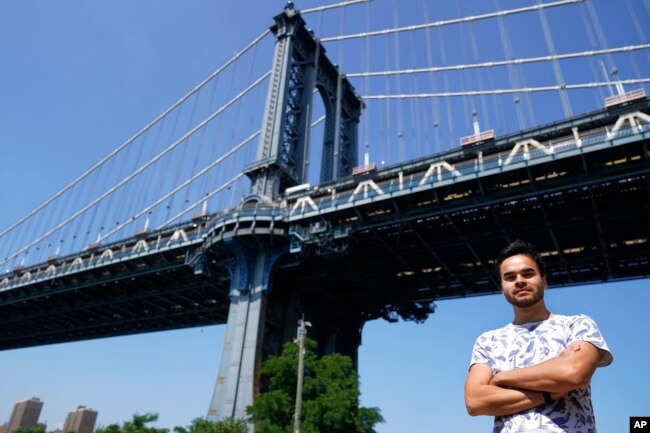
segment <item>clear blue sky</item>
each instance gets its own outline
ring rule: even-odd
[[[29,1],[7,0],[0,3],[0,225],[3,229],[44,200],[140,128],[270,25],[272,16],[284,7],[284,1],[244,1],[240,2],[188,1]],[[51,429],[63,423],[67,412],[82,403],[99,411],[99,425],[127,420],[134,412],[159,412],[161,426],[187,425],[193,418],[205,415],[214,386],[225,329],[220,326],[48,346],[0,352],[0,423],[8,420],[14,402],[36,395],[46,402],[41,417]],[[365,326],[359,355],[363,405],[380,407],[387,422],[378,428],[380,433],[490,431],[492,420],[487,417],[471,418],[465,413],[462,390],[471,348],[479,332],[508,323],[512,310],[499,295],[439,302],[436,311],[425,324],[371,322]],[[650,294],[648,279],[549,290],[546,301],[552,311],[563,314],[586,313],[598,322],[616,358],[613,365],[597,372],[592,384],[600,433],[627,431],[629,415],[650,415],[650,376],[645,372],[650,354],[648,309]],[[647,8],[638,18],[646,31],[650,28]],[[392,2],[376,0],[377,6],[391,11]],[[312,7],[322,2],[297,2],[297,8]],[[412,0],[403,4],[420,6],[420,1]],[[640,67],[648,69],[648,57]]]

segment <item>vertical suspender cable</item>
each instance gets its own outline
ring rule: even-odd
[[[605,35],[596,11],[591,0],[586,0],[585,4],[587,9],[590,21],[594,29],[595,34],[602,49],[608,49],[608,44]],[[607,66],[610,70],[615,67],[614,60],[610,54],[606,53],[605,58],[607,62]]]
[[[141,206],[141,203],[145,202],[151,190],[157,187],[158,181],[155,177],[151,171],[145,171],[140,177],[139,186],[135,196],[136,197],[135,201],[138,206]],[[142,164],[145,160],[149,158],[148,154],[142,158],[138,162],[138,166]],[[156,136],[160,135],[158,130],[154,135],[154,131],[151,131],[151,135]],[[149,223],[151,223],[151,213],[146,217],[149,218]],[[153,146],[157,142],[157,138],[152,144]],[[143,226],[139,228],[144,230],[145,223]],[[144,142],[143,145],[144,148]]]
[[[448,124],[447,133],[448,134],[447,138],[448,142],[457,139],[454,135],[453,120],[451,105],[451,98],[448,97],[445,99],[447,111],[447,120]],[[443,28],[439,26],[439,41],[442,65],[447,65],[444,41]],[[445,93],[449,93],[449,78],[447,73],[445,73],[444,78],[444,87]]]
[[[630,0],[625,0],[626,8],[634,27],[638,37],[640,43],[645,44],[646,40],[645,33],[638,20],[630,2]],[[634,54],[630,53],[629,55],[631,63],[635,71],[636,78],[642,78],[641,72],[637,64]],[[650,60],[650,50],[645,49],[645,52],[648,59]]]
[[[409,158],[426,154],[426,148],[425,144],[421,138],[420,111],[420,106],[426,102],[423,101],[411,99],[410,104],[411,108],[410,119],[411,140],[414,144],[410,146],[417,152],[416,155],[409,155]],[[412,43],[410,44],[411,48],[411,61],[414,66],[417,61],[417,53],[416,47],[420,45],[416,43],[415,35],[412,31],[411,35]],[[410,82],[410,89],[411,93],[417,93],[418,89],[418,81],[415,75],[411,74],[409,82]]]
[[[392,150],[395,146],[392,146],[392,131],[391,124],[392,126],[391,105],[391,101],[387,100],[385,104],[386,112],[385,110],[386,118],[386,142],[385,149],[386,159],[391,160],[392,158]],[[385,58],[386,69],[390,69],[390,60],[389,49],[388,48],[383,52],[385,53],[384,60]],[[389,76],[385,76],[385,82],[386,94],[390,94],[390,80]],[[386,42],[387,48],[390,44],[390,40],[389,36],[386,36]]]
[[[546,16],[545,12],[541,6],[538,10],[548,50],[550,55],[554,56],[556,52],[551,33]],[[565,89],[561,89],[559,92],[562,105],[564,112],[564,116],[568,118],[572,116],[572,111],[567,93]],[[556,80],[558,85],[562,86],[566,85],[558,59],[553,59],[552,64]],[[538,5],[541,5],[541,0],[537,0]]]
[[[469,22],[468,24],[469,32],[470,45],[472,50],[472,54],[475,62],[479,62],[479,55],[475,35],[473,23]],[[486,96],[482,94],[478,97],[481,103],[481,115],[485,121],[485,125],[492,125],[492,122],[490,120],[490,114],[488,108],[487,109]],[[477,78],[479,89],[484,89],[483,74],[477,73]],[[488,68],[486,72],[487,76],[491,76],[492,72],[491,68]],[[493,100],[495,97],[493,94],[492,96]],[[488,127],[484,129],[492,129]]]
[[[83,246],[88,246],[93,240],[89,239],[89,235],[93,234],[94,228],[101,227],[101,222],[97,220],[97,215],[99,206],[94,206],[90,212],[90,218],[82,225],[81,229],[84,233],[83,234],[84,237]],[[91,191],[94,197],[94,192],[96,191],[95,186],[97,179],[102,178],[101,171],[97,173],[97,175],[93,177],[93,183],[91,187]],[[102,165],[102,170],[106,168],[107,164]],[[89,201],[93,197],[89,196]]]
[[[144,199],[143,193],[147,188],[149,174],[148,172],[143,174],[137,178],[133,185],[132,192],[128,195],[130,196],[128,201],[130,205],[128,216],[132,216],[137,212],[138,208]],[[150,131],[148,130],[142,137],[137,158],[135,161],[135,167],[139,166],[147,157],[144,156],[144,152],[147,145],[147,140],[149,137]],[[145,227],[140,227],[139,229]]]
[[[212,145],[213,142],[218,144],[219,140],[218,136],[220,132],[220,127],[213,127],[214,132],[215,136],[212,140],[208,137],[208,144],[210,148],[207,152],[208,156],[210,160],[214,159],[216,156],[215,150],[216,146]],[[210,99],[208,105],[208,111],[212,111],[215,104],[215,100],[217,93],[217,88],[218,82],[216,79],[211,90]],[[207,176],[202,179],[201,189],[207,192],[209,187],[208,183],[210,178],[211,177]],[[200,143],[204,142],[203,136]],[[209,130],[207,128],[201,132]],[[221,120],[221,119],[219,119],[218,125]],[[255,50],[258,49],[256,45]]]
[[[398,99],[396,111],[397,121],[397,134],[398,156],[398,160],[402,161],[406,160],[406,152],[404,140],[403,115],[402,101]],[[394,33],[395,47],[395,65],[396,69],[400,69],[400,54],[399,33]],[[393,20],[396,28],[398,25],[398,11],[396,3],[396,0],[392,0],[393,12]],[[399,75],[395,77],[396,81],[396,88],[397,94],[401,94],[401,79]]]
[[[502,16],[498,16],[497,20],[499,28],[500,37],[506,60],[513,60],[514,55],[507,30],[506,25]],[[519,125],[519,129],[525,129],[527,124],[524,117],[521,104],[522,102],[522,97],[519,93],[515,93],[513,101]],[[518,88],[522,87],[519,81],[518,73],[510,61],[507,65],[507,69],[510,83],[513,88]],[[499,0],[494,0],[495,7],[498,11],[500,8]]]
[[[189,149],[194,148],[194,154],[192,159],[192,163],[191,170],[188,172],[189,176],[196,172],[199,161],[202,155],[202,149],[206,132],[208,125],[205,125],[200,131],[195,141],[195,145]],[[182,206],[183,208],[189,203],[191,190],[192,185],[185,188],[185,193],[182,197]],[[194,113],[198,104],[198,95],[196,104],[193,110],[192,117],[192,122],[194,117]],[[176,186],[179,179],[172,185],[172,188]],[[237,104],[238,107],[242,104]]]
[[[184,105],[182,105],[176,113],[171,130],[169,134],[169,142],[175,142],[175,134],[180,120]],[[170,166],[173,160],[170,153],[156,165],[161,168],[163,173],[168,173],[170,169]],[[167,220],[171,212],[171,204],[169,201],[166,206],[166,211],[164,211],[164,219]]]
[[[591,23],[594,29],[595,34],[598,41],[601,49],[608,49],[608,45],[606,37],[603,29],[592,1],[590,0],[586,0],[586,6]],[[615,70],[616,66],[613,58],[611,54],[607,53],[605,55],[605,60],[607,63],[607,67],[609,69],[604,72],[606,73]],[[608,82],[610,80],[606,77]]]
[[[474,97],[462,96],[463,106],[463,112],[461,117],[465,120],[465,126],[467,131],[472,131],[470,124],[468,120],[476,111],[476,107]],[[473,87],[472,78],[470,73],[467,69],[463,69],[461,73],[461,92],[467,92],[466,86],[471,90]],[[466,31],[465,23],[461,23],[459,26],[461,45],[463,56],[463,63],[465,64],[469,63],[467,56],[467,45],[465,37],[465,29]],[[463,16],[459,0],[456,0],[456,9],[457,17],[459,18]],[[468,97],[469,99],[469,104],[472,110],[468,110]]]
[[[432,110],[432,122],[431,126],[433,129],[433,149],[436,153],[440,152],[440,145],[439,124],[440,120],[439,107],[439,99],[436,97],[431,98]],[[426,43],[427,49],[427,66],[432,69],[433,65],[433,60],[430,28],[428,26],[425,30]],[[429,73],[429,79],[432,90],[435,94],[437,92],[436,77],[434,73]],[[427,0],[422,0],[424,11],[425,22],[429,22],[429,13]]]
[[[194,147],[192,143],[196,141],[196,136],[194,135],[183,142],[182,145],[175,149],[174,152],[175,157],[168,157],[170,164],[173,160],[174,174],[168,186],[171,190],[179,183],[183,170],[186,164],[187,153],[191,151]],[[201,93],[196,93],[193,99],[189,116],[187,120],[187,125],[183,125],[182,129],[183,131],[192,129],[197,107]],[[169,202],[170,209],[182,208],[184,203],[177,204],[178,195],[173,195]],[[162,173],[158,173],[157,177],[163,178],[169,176],[169,172],[166,171]],[[201,126],[200,130],[202,133],[208,124]],[[234,62],[235,69],[239,62]],[[228,96],[232,95],[229,91]],[[233,73],[233,81],[235,73]]]
[[[114,207],[116,215],[115,220],[120,222],[132,217],[138,204],[136,200],[138,190],[142,180],[142,176],[138,176],[126,185],[124,190],[122,192],[122,199],[117,201],[120,204]],[[141,160],[140,155],[142,151],[144,143],[142,142],[146,137],[146,133],[139,142],[137,146],[135,144],[129,147],[124,163],[119,165],[121,173],[127,174],[131,169],[132,164],[134,168],[138,166]],[[132,156],[133,152],[137,155]]]
[[[231,172],[225,173],[225,170],[215,170],[220,173],[225,177],[231,177],[235,175],[235,167],[243,167],[247,163],[252,161],[245,160],[239,151],[235,155],[236,164],[228,165],[231,169]],[[246,82],[252,82],[254,79],[255,68],[257,57],[257,47],[255,47],[252,53],[252,57],[250,65],[248,78]],[[241,107],[244,104],[237,104],[235,115],[236,123],[240,117]],[[208,188],[204,188],[206,196],[207,198],[209,195]],[[254,126],[249,125],[248,133],[250,133]],[[223,185],[224,180],[221,180],[215,184]],[[257,93],[262,86],[257,86]],[[237,140],[232,135],[233,142]],[[255,128],[259,128],[259,126],[255,124]],[[237,160],[238,156],[242,161]],[[249,144],[248,148],[252,147]],[[226,165],[225,163],[221,165]]]
[[[587,15],[586,7],[583,3],[578,6],[583,25],[590,44],[590,49],[595,50],[598,48],[596,40]],[[595,58],[591,55],[588,61],[592,70],[592,75],[594,82],[599,81],[600,69]],[[592,93],[595,99],[595,106],[601,105],[605,97],[602,87],[598,87],[593,90]],[[614,95],[612,86],[609,85],[610,96]],[[603,78],[607,81],[609,80],[606,70]]]
[[[366,113],[362,117],[364,152],[364,165],[370,164],[370,142],[369,125],[370,107],[365,107]],[[364,67],[365,71],[370,71],[370,58],[371,54],[370,43],[370,38],[364,38],[364,43],[365,63]],[[370,31],[370,3],[366,3],[365,14],[366,31]],[[369,92],[369,77],[363,77],[363,93],[367,95]]]

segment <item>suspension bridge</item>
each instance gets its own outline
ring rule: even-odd
[[[629,1],[615,8],[628,23],[629,37],[622,43],[601,23],[603,2],[566,0],[511,7],[496,2],[485,10],[463,10],[459,2],[454,15],[439,17],[422,2],[422,10],[406,24],[397,21],[401,11],[393,1],[391,21],[385,23],[368,1],[351,1],[297,11],[289,4],[275,19],[275,24],[121,145],[39,206],[0,232],[3,273],[0,278],[0,347],[5,349],[227,322],[226,343],[209,417],[240,416],[258,390],[256,364],[290,339],[298,316],[304,312],[316,325],[314,332],[323,353],[338,351],[355,357],[363,323],[376,318],[424,321],[432,311],[433,301],[498,292],[490,268],[497,251],[509,240],[522,236],[537,243],[549,262],[553,283],[563,285],[646,277],[649,273],[648,129],[650,108],[645,92],[649,57],[639,13]],[[333,14],[357,24],[360,28],[332,36],[308,26]],[[537,40],[545,53],[520,54],[516,35],[524,25],[529,42]],[[583,27],[580,33],[561,31],[567,21]],[[499,35],[487,46],[482,34]]]

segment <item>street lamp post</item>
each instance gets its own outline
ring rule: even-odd
[[[311,323],[304,321],[304,313],[303,315],[300,324],[298,339],[299,346],[298,361],[298,366],[295,409],[294,420],[294,433],[300,433],[301,412],[302,402],[303,374],[304,376],[304,346],[306,334],[306,327],[311,325]]]

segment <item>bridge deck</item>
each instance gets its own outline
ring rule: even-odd
[[[425,320],[431,301],[499,292],[492,271],[494,256],[508,241],[521,237],[536,243],[548,260],[550,283],[559,286],[650,276],[650,156],[648,148],[649,125],[627,125],[612,133],[611,128],[620,112],[602,111],[535,129],[480,147],[447,153],[352,177],[290,195],[271,205],[249,204],[160,231],[149,233],[8,273],[0,281],[0,349],[20,347],[211,324],[225,323],[228,311],[230,275],[227,264],[233,258],[227,243],[234,238],[251,243],[272,242],[274,247],[287,249],[272,282],[271,297],[282,297],[292,292],[327,303],[353,305],[368,318]],[[627,107],[627,111],[649,112],[648,101]],[[571,130],[575,126],[581,131],[578,141]]]

